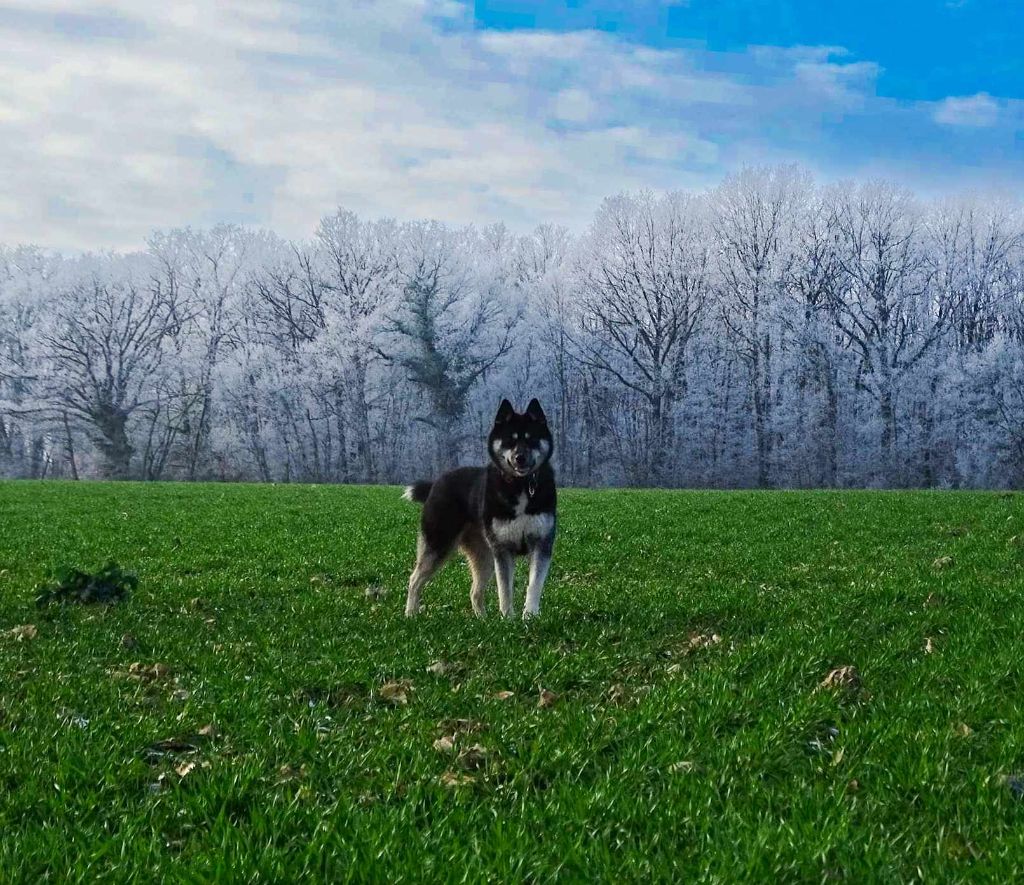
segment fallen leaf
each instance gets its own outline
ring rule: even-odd
[[[133,635],[125,633],[121,638],[120,642],[122,647],[128,650],[136,650],[139,646],[139,642]]]
[[[483,723],[473,720],[461,718],[459,719],[446,719],[439,722],[437,727],[442,734],[450,734],[454,737],[461,734],[470,734],[485,730],[486,726]]]
[[[151,743],[147,749],[147,754],[153,756],[157,756],[181,753],[193,753],[198,751],[199,747],[194,741],[182,738],[170,738]]]
[[[688,640],[687,647],[690,650],[697,650],[707,648],[721,643],[722,637],[716,633],[691,633]]]
[[[495,692],[492,696],[495,700],[503,701],[511,699],[515,695],[515,691],[506,690]]]
[[[939,570],[947,568],[954,564],[954,561],[953,557],[947,555],[945,556],[941,556],[935,559],[932,564],[933,568]]]
[[[177,701],[182,702],[186,700],[190,697],[190,692],[185,689],[178,689],[173,692],[171,696],[173,700]]]
[[[860,785],[858,780],[854,778],[849,781],[846,786],[846,792],[851,794],[860,791]]]
[[[284,764],[278,769],[276,783],[281,784],[287,783],[302,779],[307,775],[307,766],[304,764],[297,768],[290,764]]]
[[[433,749],[438,752],[446,754],[451,754],[454,750],[454,742],[453,737],[446,737],[448,736],[437,739],[433,743]]]
[[[179,764],[175,767],[175,771],[182,779],[190,773],[197,767],[196,763],[193,761],[188,761]]]
[[[471,771],[481,769],[486,763],[488,753],[486,748],[478,744],[474,744],[460,752],[457,758],[459,765],[464,769]]]
[[[475,778],[469,774],[447,771],[441,775],[439,779],[442,785],[451,788],[469,785],[475,783]]]
[[[411,683],[407,680],[402,680],[383,684],[379,691],[380,698],[386,702],[395,705],[403,705],[408,703],[408,697],[407,692],[411,690]]]
[[[214,738],[219,734],[219,730],[215,724],[211,723],[204,726],[197,731],[199,735],[206,738]]]
[[[557,694],[549,690],[540,687],[538,703],[537,706],[540,708],[547,708],[554,705],[558,698]]]
[[[671,764],[668,769],[670,772],[677,773],[684,773],[693,771],[695,767],[695,763],[688,760],[683,760]]]
[[[934,645],[933,641],[931,637],[927,637],[926,640],[924,650],[926,654],[932,654],[934,651]]]
[[[855,667],[847,665],[835,668],[829,672],[818,687],[824,689],[844,689],[850,691],[855,691],[861,688],[862,682],[860,675]]]
[[[133,662],[126,671],[114,671],[113,675],[120,678],[124,678],[143,683],[148,683],[167,678],[171,672],[170,667],[162,663],[157,663],[150,665],[145,665],[139,662]]]
[[[954,729],[955,734],[961,737],[970,737],[974,732],[972,728],[967,723],[961,722]]]
[[[16,641],[21,641],[34,639],[38,634],[38,630],[35,624],[23,624],[15,627],[7,631],[6,635],[10,638]]]
[[[437,660],[426,668],[427,673],[434,675],[441,676],[445,674],[449,668],[449,666],[444,660]]]

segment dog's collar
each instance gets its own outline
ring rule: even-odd
[[[527,493],[530,498],[535,496],[537,489],[537,477],[538,467],[525,476],[527,483]],[[509,476],[505,471],[499,468],[499,474],[504,482],[509,485],[514,485],[517,480],[525,478],[524,477]]]

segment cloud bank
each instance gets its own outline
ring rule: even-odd
[[[830,174],[856,171],[865,163],[842,155],[834,127],[872,118],[943,128],[997,126],[996,102],[985,95],[905,108],[875,97],[877,66],[832,47],[753,47],[742,52],[713,53],[698,45],[658,50],[602,32],[493,31],[477,28],[466,5],[452,0],[351,0],[345,3],[266,0],[159,3],[142,0],[0,0],[0,241],[37,243],[67,249],[136,247],[153,228],[224,221],[266,225],[289,237],[308,236],[318,217],[340,204],[362,213],[482,223],[500,219],[520,228],[543,222],[584,225],[602,196],[626,188],[701,187],[742,164],[797,159]]]

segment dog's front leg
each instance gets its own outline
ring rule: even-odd
[[[523,616],[527,618],[539,614],[541,598],[551,561],[551,551],[549,545],[541,544],[533,549],[530,559],[529,582],[526,594],[526,599]]]
[[[515,561],[513,555],[506,551],[497,551],[495,555],[495,565],[499,598],[499,607],[501,614],[505,617],[513,617],[513,601]]]

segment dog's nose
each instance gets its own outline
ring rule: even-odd
[[[526,453],[522,452],[517,452],[514,457],[515,463],[518,466],[526,466],[528,459]]]

